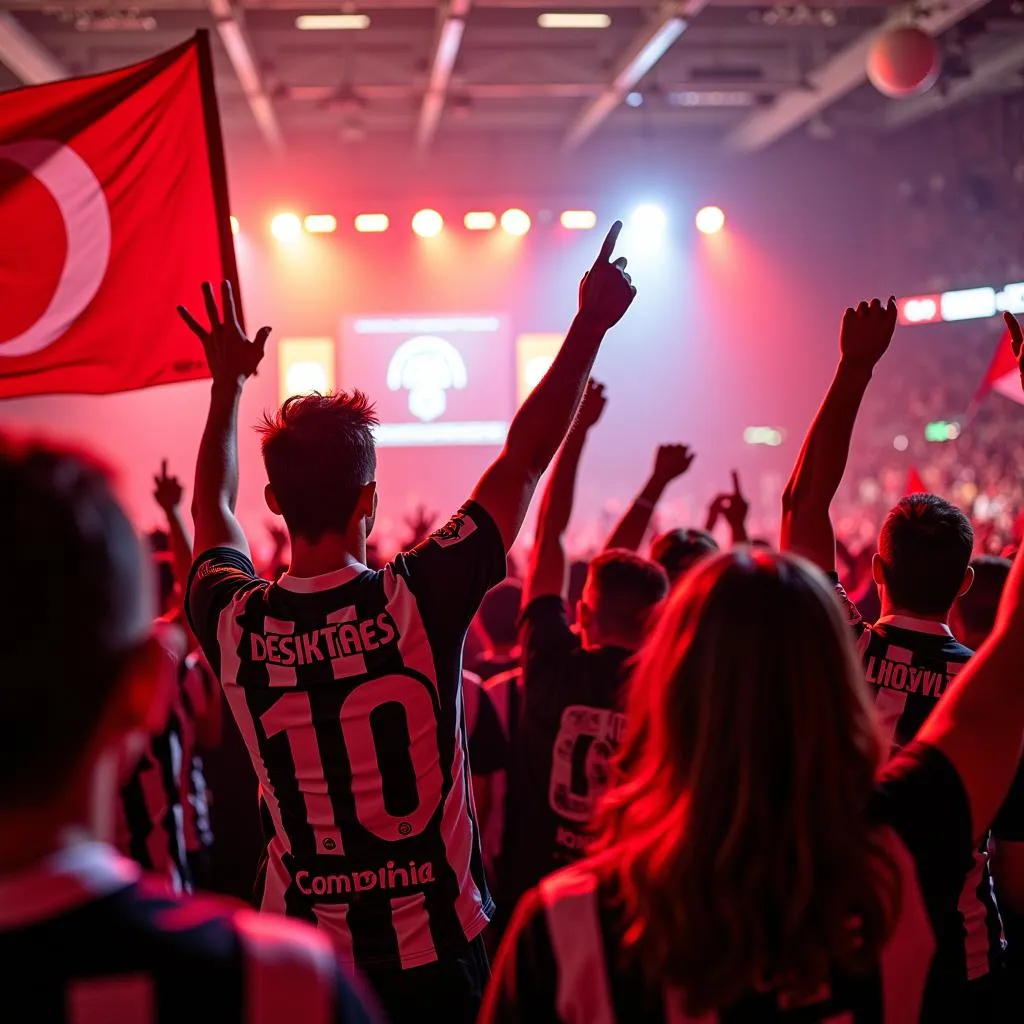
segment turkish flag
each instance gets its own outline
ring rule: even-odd
[[[1021,373],[1013,354],[1009,330],[1005,330],[1001,338],[989,368],[971,403],[972,412],[990,391],[995,391],[1019,404],[1024,404],[1024,390],[1022,390]]]
[[[225,167],[207,34],[201,31],[192,40],[151,60],[113,72],[25,88],[0,95],[0,257],[0,397],[48,393],[108,393],[209,376],[201,345],[177,318],[176,304],[195,301],[202,281],[230,280],[239,294],[227,195]]]

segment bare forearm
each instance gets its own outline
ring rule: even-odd
[[[566,557],[562,541],[572,515],[578,468],[587,433],[586,429],[575,428],[570,433],[556,458],[538,513],[538,531],[531,557],[525,589],[524,604],[541,594],[564,593],[566,578]]]
[[[783,501],[783,529],[782,546],[784,550],[798,550],[834,564],[834,542],[829,521],[829,508],[845,473],[854,426],[871,374],[871,368],[841,361],[821,406],[809,430],[786,488]],[[831,555],[816,550],[823,547],[822,537],[809,536],[809,531],[828,532]]]
[[[247,552],[248,546],[234,515],[238,494],[237,419],[242,388],[240,384],[227,386],[215,383],[212,389],[208,417],[199,448],[192,508],[196,534],[194,547],[196,555],[214,546],[229,545]]]
[[[181,508],[175,507],[167,512],[168,525],[171,551],[173,559],[175,576],[180,586],[184,589],[187,583],[191,567],[193,554],[191,541]]]
[[[635,551],[639,548],[650,525],[654,511],[664,491],[666,483],[652,476],[616,525],[605,544],[605,550],[616,549],[623,549]]]
[[[509,427],[506,449],[516,462],[528,466],[539,474],[546,469],[567,432],[577,408],[605,332],[577,315],[557,355],[547,373],[522,405]]]

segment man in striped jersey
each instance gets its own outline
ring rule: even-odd
[[[847,310],[842,321],[839,363],[832,383],[805,440],[783,498],[782,548],[805,555],[831,575],[857,637],[868,681],[875,689],[880,725],[894,752],[912,740],[974,652],[955,639],[948,624],[953,603],[970,589],[974,574],[970,561],[974,538],[970,522],[959,509],[933,494],[913,494],[901,500],[885,519],[871,569],[881,597],[882,617],[873,625],[864,624],[855,605],[848,599],[835,574],[835,537],[828,510],[844,474],[857,413],[875,367],[889,346],[896,324],[896,306],[892,298],[884,308],[877,299]],[[991,1020],[995,1015],[995,978],[1002,965],[1001,927],[987,869],[988,843],[987,832],[973,862],[964,865],[965,885],[958,905],[938,908],[939,946],[930,975],[923,1019]],[[998,816],[998,827],[1007,828],[1006,815]]]
[[[367,1024],[373,1019],[344,979],[327,939],[297,922],[273,921],[216,902],[181,900],[141,877],[141,869],[103,842],[117,798],[118,766],[126,748],[136,750],[159,725],[155,716],[172,684],[180,650],[172,652],[153,635],[154,606],[141,547],[102,470],[80,454],[0,438],[0,531],[3,567],[18,583],[19,600],[6,604],[0,630],[4,653],[0,707],[0,956],[4,965],[4,1019],[62,1024],[178,1024],[212,1018],[224,1024],[305,1022]]]
[[[230,286],[223,287],[223,317],[209,286],[204,288],[209,327],[181,312],[206,349],[213,379],[209,417],[200,447],[193,507],[197,554],[188,591],[189,620],[223,686],[255,767],[273,826],[262,908],[312,921],[329,934],[345,961],[358,964],[376,988],[392,1020],[474,1020],[489,969],[481,935],[494,909],[484,879],[469,780],[461,695],[462,649],[466,633],[486,591],[504,578],[507,558],[534,490],[571,421],[602,338],[627,310],[635,293],[621,260],[611,261],[618,223],[580,286],[580,310],[549,372],[518,411],[501,454],[447,525],[375,573],[364,564],[377,506],[373,407],[361,392],[291,399],[266,423],[262,434],[269,507],[283,516],[292,541],[290,569],[274,584],[257,578],[234,509],[237,492],[237,410],[244,383],[260,363],[269,328],[249,342],[237,323]]]

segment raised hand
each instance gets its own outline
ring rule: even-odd
[[[749,503],[745,498],[742,492],[737,471],[733,470],[732,474],[733,489],[732,493],[724,496],[725,499],[722,512],[730,526],[734,531],[745,526],[746,519],[749,512]]]
[[[686,445],[661,445],[657,450],[652,478],[666,485],[687,472],[695,459],[695,453]]]
[[[256,373],[258,366],[264,355],[266,343],[271,331],[271,327],[263,326],[251,342],[239,326],[232,286],[228,280],[221,284],[221,302],[223,314],[218,309],[212,286],[207,281],[202,287],[209,327],[203,327],[184,306],[178,306],[177,310],[183,321],[202,343],[214,381],[240,383]]]
[[[897,310],[894,298],[890,297],[884,308],[879,299],[861,302],[856,309],[848,308],[843,316],[840,338],[840,352],[844,360],[872,369],[888,348],[896,326]]]
[[[630,276],[625,272],[627,261],[625,257],[611,260],[615,245],[622,228],[622,221],[616,221],[608,232],[596,261],[581,281],[579,292],[579,309],[581,314],[601,330],[606,330],[615,325],[623,316],[636,295],[636,288],[632,285]]]
[[[159,507],[169,514],[180,505],[183,495],[183,488],[178,478],[168,473],[168,460],[163,458],[160,474],[154,477],[154,498]]]
[[[607,402],[604,392],[604,385],[590,379],[577,414],[576,421],[577,426],[588,431],[599,421]]]
[[[1024,388],[1024,361],[1022,357],[1024,353],[1024,332],[1017,318],[1011,312],[1004,312],[1003,318],[1011,337],[1011,346],[1014,358],[1019,366],[1022,388]]]

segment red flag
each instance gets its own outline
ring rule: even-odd
[[[971,403],[971,411],[975,410],[985,396],[991,391],[995,391],[1020,404],[1024,404],[1024,392],[1021,385],[1021,372],[1013,355],[1009,330],[1004,330],[991,364]]]
[[[108,393],[209,376],[200,344],[176,317],[176,304],[196,301],[202,281],[228,279],[238,286],[228,207],[225,170],[207,33],[200,32],[190,41],[151,60],[113,72],[22,89],[0,95],[0,265],[0,397],[46,393]]]
[[[911,466],[908,472],[905,487],[904,496],[921,493],[926,493],[928,489],[925,485],[916,467]]]

